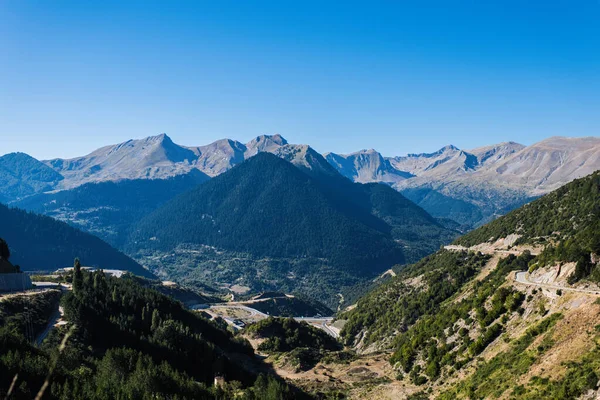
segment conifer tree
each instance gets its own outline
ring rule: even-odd
[[[161,322],[160,315],[157,309],[154,309],[152,315],[152,324],[151,326],[152,330],[155,330],[159,328]]]
[[[1,237],[0,239],[0,258],[3,258],[7,260],[10,258],[10,251],[7,243]]]
[[[83,283],[83,275],[81,270],[81,266],[79,258],[76,258],[74,262],[73,279],[73,291],[76,295],[82,289]]]

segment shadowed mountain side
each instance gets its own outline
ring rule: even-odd
[[[190,173],[167,179],[150,179],[124,180],[113,182],[88,183],[73,189],[50,193],[41,194],[29,197],[13,204],[20,208],[44,214],[69,223],[78,228],[96,235],[117,247],[122,245],[130,225],[136,222],[172,198],[208,180],[208,176],[197,170],[192,170]]]
[[[38,215],[21,210],[0,205],[0,236],[10,245],[11,257],[12,262],[21,266],[22,270],[53,270],[63,267],[72,265],[74,258],[79,257],[83,265],[106,269],[119,269],[129,271],[134,274],[149,277],[154,277],[151,273],[134,261],[97,237],[76,229],[64,223],[45,216]]]

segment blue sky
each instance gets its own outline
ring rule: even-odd
[[[23,151],[39,158],[68,157],[85,154],[100,146],[167,132],[177,144],[200,145],[225,137],[246,141],[257,135],[279,133],[293,143],[308,143],[320,151],[350,152],[364,148],[375,148],[386,155],[433,151],[449,143],[465,149],[508,140],[529,144],[551,136],[598,136],[600,132],[600,0],[544,1],[391,1],[384,2],[240,1],[105,1],[101,2],[2,0],[0,6],[0,152]]]

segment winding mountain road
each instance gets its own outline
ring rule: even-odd
[[[577,288],[568,287],[544,283],[533,282],[529,280],[529,273],[526,271],[520,271],[515,274],[514,281],[521,284],[531,286],[548,289],[567,291],[582,293],[600,297],[600,291],[596,290]],[[450,251],[464,251],[475,250],[480,251],[485,254],[496,255],[507,255],[512,254],[519,257],[523,252],[519,250],[505,250],[490,248],[479,248],[476,246],[469,248],[459,245],[448,245],[443,247]],[[530,254],[535,255],[539,254],[539,250],[532,249]]]
[[[524,271],[520,271],[515,274],[515,282],[526,285],[539,287],[541,288],[558,290],[575,292],[588,294],[596,296],[600,296],[600,291],[594,290],[575,288],[549,284],[533,282],[528,279],[528,272]]]
[[[337,329],[329,325],[333,320],[333,317],[293,317],[297,321],[304,321],[324,331],[335,338],[339,338],[339,333]],[[210,311],[210,309],[239,309],[250,313],[249,317],[257,317],[265,320],[269,315],[250,307],[239,305],[230,305],[225,304],[221,305],[213,305],[203,311]],[[228,323],[238,329],[242,329],[242,327],[235,323],[232,318],[224,318]]]

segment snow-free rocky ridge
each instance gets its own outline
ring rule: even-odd
[[[436,217],[451,219],[467,228],[479,225],[573,180],[600,169],[600,137],[571,138],[552,137],[528,146],[509,141],[464,151],[450,144],[434,152],[387,157],[373,149],[347,154],[326,153],[322,156],[308,145],[291,144],[280,135],[261,135],[245,144],[235,140],[223,139],[201,146],[184,146],[176,144],[165,134],[154,136],[103,147],[87,155],[71,159],[53,159],[40,162],[24,154],[0,156],[0,201],[7,203],[41,192],[74,188],[87,183],[141,179],[165,179],[194,172],[210,177],[219,175],[260,152],[271,152],[303,169],[329,173],[335,171],[355,182],[364,183],[378,182],[390,185]]]

